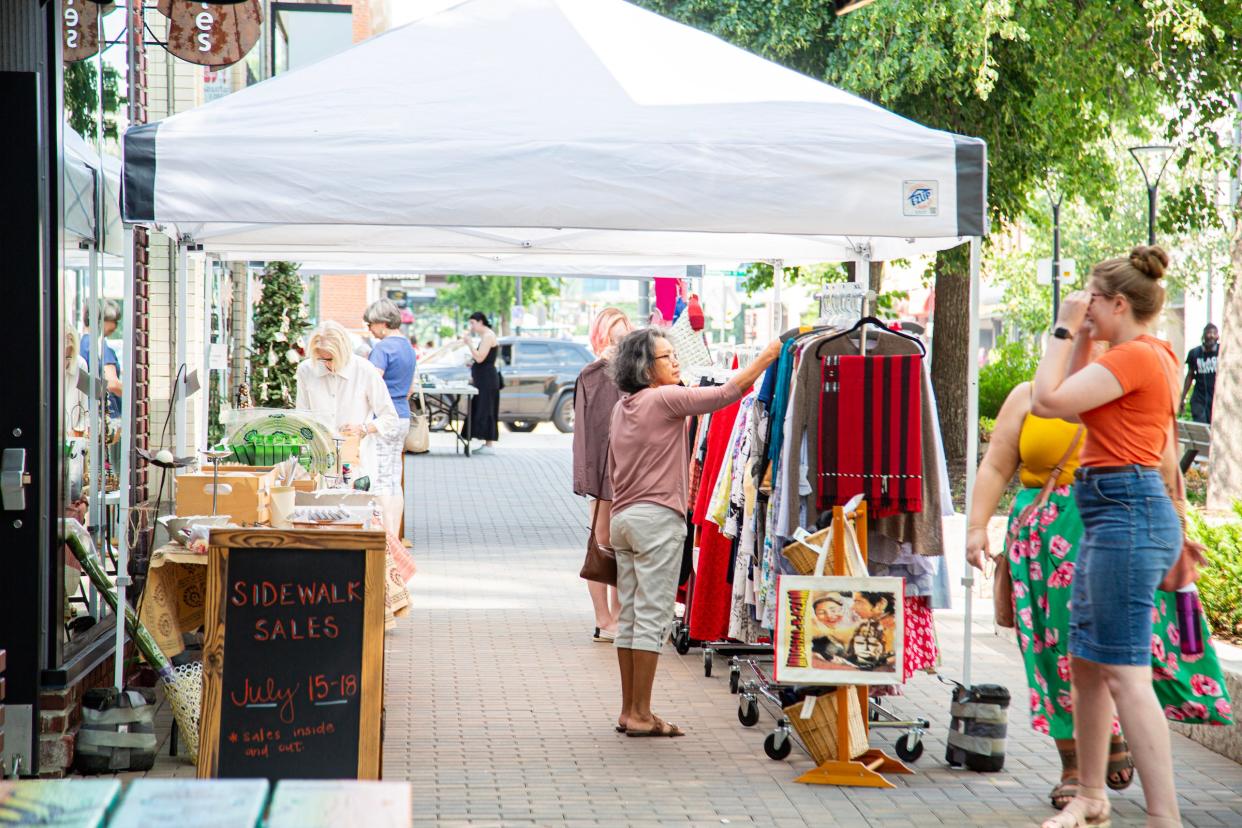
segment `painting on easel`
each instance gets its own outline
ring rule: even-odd
[[[837,685],[889,685],[903,683],[903,580],[899,578],[814,576],[780,576],[777,586],[779,597],[775,650],[776,680],[783,683]]]

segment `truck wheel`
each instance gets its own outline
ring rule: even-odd
[[[573,394],[565,394],[560,398],[554,411],[552,420],[556,428],[562,433],[572,433],[574,429],[575,418]]]

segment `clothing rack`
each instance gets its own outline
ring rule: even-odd
[[[890,788],[895,787],[882,773],[913,774],[912,770],[901,761],[876,748],[870,748],[856,758],[850,758],[850,706],[844,702],[846,693],[856,692],[860,710],[867,710],[869,714],[863,717],[863,729],[869,738],[871,727],[902,727],[909,731],[902,741],[913,747],[898,750],[899,754],[909,752],[911,761],[922,754],[920,737],[929,724],[925,719],[901,722],[869,699],[869,686],[838,686],[836,691],[840,699],[836,706],[837,759],[825,761],[795,780],[801,783]],[[769,677],[756,660],[748,664],[756,678],[744,683],[739,701],[738,718],[745,727],[758,723],[758,701],[761,697],[779,711],[776,729],[765,739],[764,748],[769,758],[782,759],[789,755],[791,741],[795,741],[810,755],[786,715],[779,690],[782,685]],[[845,546],[846,520],[853,523],[863,561],[867,561],[867,505],[861,499],[850,509],[840,506],[833,507],[832,556],[832,574],[840,576],[848,575]]]

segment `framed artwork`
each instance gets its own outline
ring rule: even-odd
[[[775,679],[781,683],[832,685],[887,685],[903,683],[904,579],[881,577],[792,576],[780,575],[777,584],[779,596],[775,642]]]

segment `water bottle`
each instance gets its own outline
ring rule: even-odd
[[[342,463],[341,470],[341,481],[343,486],[348,487],[351,481],[351,473],[352,471],[350,463]]]
[[[1175,592],[1176,612],[1180,642],[1180,649],[1183,655],[1201,655],[1204,651],[1204,643],[1202,635],[1202,610],[1197,589],[1194,583]]]
[[[379,531],[383,529],[383,523],[382,514],[377,500],[372,499],[371,504],[371,515],[369,529],[373,531]]]

